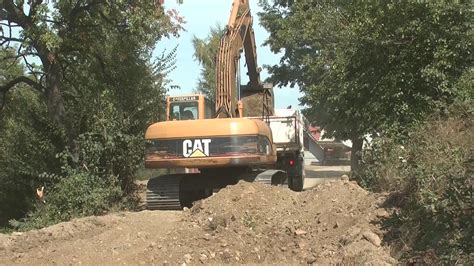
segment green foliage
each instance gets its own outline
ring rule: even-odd
[[[408,185],[405,190],[410,197],[407,204],[406,213],[414,223],[424,224],[421,228],[419,245],[423,247],[427,246],[442,247],[448,248],[448,251],[460,249],[466,253],[472,250],[472,241],[473,233],[472,214],[474,155],[474,128],[473,124],[474,118],[473,113],[463,116],[444,118],[429,124],[413,134],[408,155],[408,166],[407,171]]]
[[[5,202],[12,202],[4,217],[12,219],[9,224],[17,230],[26,230],[45,226],[77,217],[102,214],[111,208],[128,207],[134,190],[133,180],[135,171],[142,164],[143,150],[142,132],[134,135],[125,133],[131,126],[131,122],[119,117],[117,110],[109,96],[105,92],[96,104],[97,110],[81,109],[85,111],[96,112],[87,124],[88,131],[79,135],[75,140],[73,153],[69,147],[63,151],[53,145],[51,136],[38,134],[42,132],[55,132],[51,128],[41,127],[33,132],[30,124],[18,124],[23,119],[25,123],[31,122],[31,117],[24,115],[14,118],[15,124],[4,130],[8,134],[3,140],[12,147],[5,150],[5,158],[0,161],[3,165],[3,173],[10,181],[1,188],[5,190]],[[35,188],[39,185],[45,185],[46,203],[34,203]],[[47,117],[45,105],[33,98],[37,104],[43,107],[43,117]],[[26,215],[26,219],[22,219],[28,209],[32,210]],[[32,142],[26,148],[22,143]],[[20,99],[20,103],[26,103],[25,99]],[[32,149],[35,145],[39,145],[39,149]],[[30,90],[23,91],[32,94]]]
[[[70,172],[67,178],[63,178],[54,188],[46,199],[47,203],[46,208],[49,214],[43,215],[55,222],[68,220],[75,217],[104,214],[111,206],[110,204],[117,202],[120,199],[121,193],[120,187],[114,183],[115,179],[112,177],[108,180],[92,174]]]
[[[176,60],[178,46],[177,44],[169,53],[166,49],[162,51],[162,53],[157,57],[153,63],[153,74],[155,78],[157,84],[161,84],[162,87],[166,88],[166,90],[178,88],[181,88],[177,85],[172,84],[172,81],[168,77],[169,74],[176,69],[176,65],[177,59]]]
[[[5,48],[1,47],[0,52],[0,86],[2,86],[10,80],[18,76],[23,74],[24,71],[22,66],[15,60],[15,50],[12,48]],[[7,95],[7,91],[0,91],[0,106],[3,107],[8,99]]]
[[[357,177],[361,184],[377,191],[400,191],[405,199],[401,212],[401,218],[413,238],[413,242],[404,241],[411,247],[422,250],[432,246],[438,255],[468,254],[472,253],[472,155],[472,136],[473,24],[473,1],[462,1],[454,3],[431,1],[375,1],[371,2],[302,0],[298,1],[276,0],[272,1],[260,0],[264,12],[260,14],[262,25],[271,33],[266,43],[276,53],[282,53],[280,63],[269,67],[272,81],[278,85],[298,86],[305,94],[300,101],[307,106],[306,113],[311,121],[321,126],[332,136],[341,139],[358,139],[367,134],[378,137],[363,156],[364,167]],[[465,111],[460,114],[452,111],[453,106],[464,106]],[[424,123],[434,113],[440,114],[440,118]]]
[[[33,206],[36,187],[44,182],[42,175],[45,171],[57,174],[60,170],[60,164],[55,158],[56,154],[61,151],[63,144],[63,135],[48,118],[45,104],[39,100],[38,94],[27,88],[18,88],[8,94],[7,105],[1,114],[0,125],[0,184],[0,202],[0,225],[5,225],[9,219],[23,217],[27,211]]]
[[[41,174],[46,171],[56,173],[60,170],[59,163],[55,158],[55,154],[61,151],[63,135],[48,118],[46,106],[37,92],[21,84],[17,84],[11,89],[2,94],[2,104],[6,105],[0,113],[0,184],[0,203],[0,227],[6,224],[10,218],[21,218],[33,204],[36,186],[42,182]],[[3,47],[0,51],[0,57],[4,60],[0,60],[0,87],[11,79],[23,74],[24,68],[15,58],[15,50]]]
[[[199,39],[195,35],[192,41],[195,51],[194,56],[201,65],[202,66],[199,80],[197,86],[197,91],[207,95],[211,99],[215,99],[216,85],[216,71],[215,73],[216,65],[216,57],[219,49],[220,41],[224,31],[224,28],[219,24],[214,25],[216,26],[210,28],[210,31],[207,37],[203,39]]]
[[[149,124],[162,118],[164,114],[164,96],[169,85],[168,73],[174,69],[176,49],[166,52],[157,58],[150,59],[156,42],[163,36],[177,33],[178,25],[171,23],[171,19],[152,1],[92,1],[76,3],[64,1],[57,1],[50,5],[42,4],[36,8],[37,14],[27,28],[22,25],[21,35],[27,39],[22,48],[40,53],[47,48],[51,57],[46,60],[39,56],[44,67],[37,74],[38,78],[27,76],[40,84],[42,89],[30,90],[25,86],[20,91],[21,82],[9,90],[6,107],[1,111],[0,134],[0,182],[5,185],[0,187],[0,198],[5,204],[0,205],[0,225],[4,226],[8,219],[13,227],[23,230],[40,227],[77,217],[88,215],[99,215],[112,208],[133,207],[134,183],[135,173],[143,164],[144,145],[143,134]],[[55,82],[61,94],[64,113],[61,124],[51,116],[50,101],[48,91],[50,83],[44,81],[52,77],[48,71],[54,61],[60,68]],[[35,202],[36,187],[45,185],[46,203]],[[19,64],[12,76],[0,76],[0,86],[15,76],[26,75]],[[9,66],[2,60],[0,67],[0,74],[6,73]],[[35,43],[29,43],[30,39],[39,40]],[[53,21],[45,23],[46,18]]]
[[[474,83],[474,68],[472,67],[465,71],[459,79],[454,87],[459,93],[461,95],[460,100],[462,103],[463,101],[465,106],[469,106],[469,104],[474,98],[474,91],[472,87]],[[469,111],[473,112],[474,108],[471,106]]]
[[[77,172],[73,170],[65,177],[60,179],[58,183],[51,189],[48,192],[45,203],[37,203],[36,209],[28,215],[28,219],[19,220],[11,220],[9,224],[17,230],[27,230],[39,228],[74,218],[95,215],[101,215],[113,207],[114,204],[120,200],[121,196],[121,190],[119,185],[115,183],[115,178],[111,177],[108,180],[98,176],[87,172]]]
[[[360,183],[371,189],[381,191],[385,190],[400,191],[403,196],[401,207],[400,222],[410,239],[404,239],[404,243],[408,243],[416,250],[422,250],[434,249],[440,258],[452,262],[462,258],[466,259],[472,250],[472,239],[474,230],[472,222],[472,212],[474,161],[474,114],[467,109],[471,106],[460,105],[455,112],[433,119],[417,129],[410,132],[408,140],[403,148],[392,141],[382,140],[377,141],[364,156],[364,169],[359,177]]]
[[[176,34],[181,29],[180,20],[175,23],[164,11],[163,7],[152,1],[145,0],[129,1],[121,0],[115,1],[56,1],[49,3],[42,1],[30,1],[26,4],[22,1],[7,0],[0,2],[3,23],[5,30],[0,31],[0,40],[2,44],[20,43],[17,53],[17,57],[23,58],[32,78],[12,79],[17,83],[26,83],[42,93],[47,100],[48,112],[53,121],[66,130],[67,141],[72,142],[77,132],[67,124],[65,101],[64,97],[69,94],[64,83],[75,78],[75,65],[89,63],[97,64],[103,73],[108,72],[107,68],[116,66],[108,66],[107,61],[113,60],[117,63],[126,63],[136,57],[143,59],[152,52],[155,44],[161,37]],[[35,68],[28,62],[34,56],[41,65]],[[20,38],[12,38],[6,33],[18,31]],[[10,86],[0,87],[0,92],[11,89]],[[124,74],[117,70],[116,74]],[[111,48],[115,48],[112,54]],[[128,67],[124,66],[122,70]]]
[[[283,53],[280,63],[269,68],[274,83],[281,85],[298,85],[305,94],[300,101],[308,107],[306,111],[311,120],[326,129],[329,134],[344,139],[390,131],[405,136],[411,126],[415,126],[428,115],[447,106],[460,97],[462,93],[456,90],[454,85],[463,73],[472,66],[472,3],[468,1],[456,3],[420,1],[407,1],[357,2],[304,0],[300,1],[275,0],[272,5],[266,1],[260,1],[265,12],[260,14],[262,25],[271,33],[266,43],[273,51]]]
[[[363,172],[355,176],[356,179],[360,185],[371,190],[376,192],[389,191],[399,191],[401,184],[406,181],[401,179],[400,172],[404,171],[406,164],[406,151],[402,145],[392,139],[384,137],[375,138],[365,150],[362,158]]]
[[[79,135],[75,142],[75,147],[74,151],[68,151],[62,154],[67,157],[69,163],[77,168],[81,168],[94,175],[106,177],[112,176],[116,176],[125,192],[129,192],[129,188],[133,181],[134,173],[142,162],[144,146],[143,139],[143,131],[129,132],[135,125],[135,121],[128,120],[131,118],[121,116],[111,100],[107,98],[107,94],[103,94],[99,101],[95,103],[100,110],[98,111],[88,124],[88,131]]]

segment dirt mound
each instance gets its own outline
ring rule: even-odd
[[[147,264],[162,263],[176,264],[223,263],[327,264],[341,263],[388,264],[396,263],[380,239],[382,234],[377,223],[379,217],[389,215],[378,205],[383,199],[362,189],[354,183],[338,181],[320,185],[311,190],[299,193],[292,192],[286,188],[241,182],[234,186],[227,187],[209,198],[195,203],[194,207],[181,212],[144,211],[137,213],[122,213],[100,217],[85,218],[43,229],[10,236],[0,235],[0,264],[28,264],[32,262],[47,264],[81,263],[85,264],[104,263],[112,264],[121,263]]]
[[[54,241],[59,242],[79,236],[83,237],[92,236],[96,233],[101,231],[106,228],[110,228],[113,224],[117,223],[118,216],[113,215],[112,216],[94,217],[89,217],[81,219],[76,219],[69,222],[64,222],[39,230],[34,230],[24,233],[20,232],[16,232],[11,235],[0,234],[0,250],[8,249],[15,252],[16,251],[23,252],[41,245],[46,242],[50,242]]]
[[[305,192],[295,193],[285,188],[242,182],[222,190],[214,196],[199,202],[188,212],[186,220],[202,229],[201,236],[188,242],[197,249],[191,256],[200,259],[216,257],[218,262],[235,263],[315,263],[319,264],[349,262],[379,264],[396,262],[389,254],[388,248],[381,246],[379,228],[371,223],[377,220],[377,215],[384,215],[383,209],[378,209],[379,200],[354,183],[338,181],[324,184]]]
[[[163,239],[173,233],[175,228],[181,226],[182,212],[156,212],[144,211],[136,213],[129,212],[112,214],[99,217],[90,217],[74,220],[38,230],[20,233],[14,233],[10,235],[0,234],[0,265],[10,265],[15,264],[24,265],[28,264],[43,265],[55,264],[60,265],[80,264],[91,265],[107,265],[144,263],[144,260],[155,260],[155,255],[147,253],[148,247],[158,245],[155,243],[165,243]]]

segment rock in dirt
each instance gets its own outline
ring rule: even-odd
[[[307,259],[306,263],[309,264],[314,264],[312,263],[316,262],[317,258],[315,256],[311,255],[310,255]]]
[[[226,227],[227,225],[227,220],[225,217],[221,216],[214,216],[216,217],[212,217],[208,218],[209,223],[208,225],[211,230],[215,230],[219,227]]]
[[[378,247],[381,245],[381,240],[378,235],[370,231],[364,231],[363,233],[363,237],[375,246]]]
[[[303,230],[299,229],[298,228],[295,232],[295,235],[299,236],[307,234],[307,232]]]
[[[186,263],[190,263],[192,259],[192,255],[190,254],[185,254],[183,257]]]
[[[200,259],[200,260],[202,263],[206,263],[207,259],[208,261],[208,256],[205,254],[201,254]]]
[[[386,210],[382,209],[380,211],[379,209],[376,213],[376,216],[380,218],[389,218],[390,216],[390,215]]]
[[[340,179],[342,180],[340,181],[349,181],[349,176],[345,174],[343,175],[342,175]]]
[[[359,236],[360,238],[361,229],[357,227],[351,227],[342,237],[340,241],[342,245],[347,245],[351,243],[357,239]]]

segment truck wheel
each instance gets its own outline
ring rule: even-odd
[[[291,190],[299,192],[303,190],[304,186],[304,172],[302,175],[298,176],[296,176],[288,177],[288,186]]]
[[[288,176],[286,182],[287,180],[287,187],[290,189],[292,189],[292,184],[293,180],[292,182],[293,178],[290,176]]]
[[[294,176],[289,179],[289,188],[294,191],[298,191],[299,192],[303,190],[304,184],[304,176]]]

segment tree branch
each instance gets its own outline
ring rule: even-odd
[[[17,59],[24,56],[39,56],[39,54],[37,53],[32,52],[30,53],[20,53],[15,55],[7,56],[6,56],[2,58],[0,58],[0,60]]]
[[[18,25],[16,25],[16,22],[13,26],[12,23],[8,22],[10,23],[4,23],[0,22],[0,26],[3,26],[11,28],[17,27],[21,27]],[[0,20],[2,19],[1,17]]]
[[[98,0],[94,0],[96,1],[92,1],[88,4],[80,6],[81,1],[77,1],[77,2],[73,9],[70,11],[69,16],[70,21],[72,24],[72,26],[75,26],[75,21],[78,15],[83,12],[87,11],[91,11],[90,10],[93,6],[98,5],[102,3],[102,1]]]
[[[5,43],[16,42],[22,43],[26,41],[23,39],[22,39],[11,37],[0,36],[0,40],[3,40],[0,43],[0,45],[4,45]]]
[[[16,61],[17,62],[19,57],[15,56],[11,56],[13,59],[14,57],[14,59],[10,65],[5,69],[8,70],[12,67],[16,65]],[[23,44],[21,43],[18,48],[17,50],[17,54],[19,54],[23,46]],[[7,60],[9,58],[5,57],[7,58],[3,58]]]
[[[40,84],[33,80],[25,76],[19,76],[8,82],[4,85],[0,86],[0,93],[5,93],[17,84],[24,83],[30,86],[38,91],[42,93],[44,93],[44,87]]]
[[[100,54],[96,53],[93,53],[92,56],[93,57],[97,60],[100,66],[102,74],[107,77],[108,76],[106,70],[106,65],[103,59]]]
[[[25,54],[20,54],[21,58],[22,57],[25,64],[30,72],[31,73],[33,74],[37,72],[37,71],[34,70],[34,66],[29,63]]]
[[[44,87],[40,84],[33,80],[27,77],[23,76],[19,76],[2,86],[0,86],[0,93],[2,97],[1,98],[0,109],[3,109],[4,105],[5,105],[6,97],[7,92],[16,85],[22,83],[24,83],[30,86],[41,93],[44,93]]]
[[[37,9],[40,4],[42,4],[43,0],[30,0],[30,9],[29,14],[28,16],[32,19],[37,13]]]
[[[16,5],[15,4],[13,0],[3,0],[2,4],[0,7],[5,10],[7,15],[4,19],[2,16],[2,20],[7,20],[11,22],[15,23],[25,29],[26,29],[29,24],[31,24],[31,19],[27,16],[24,13],[22,9],[21,9]]]

